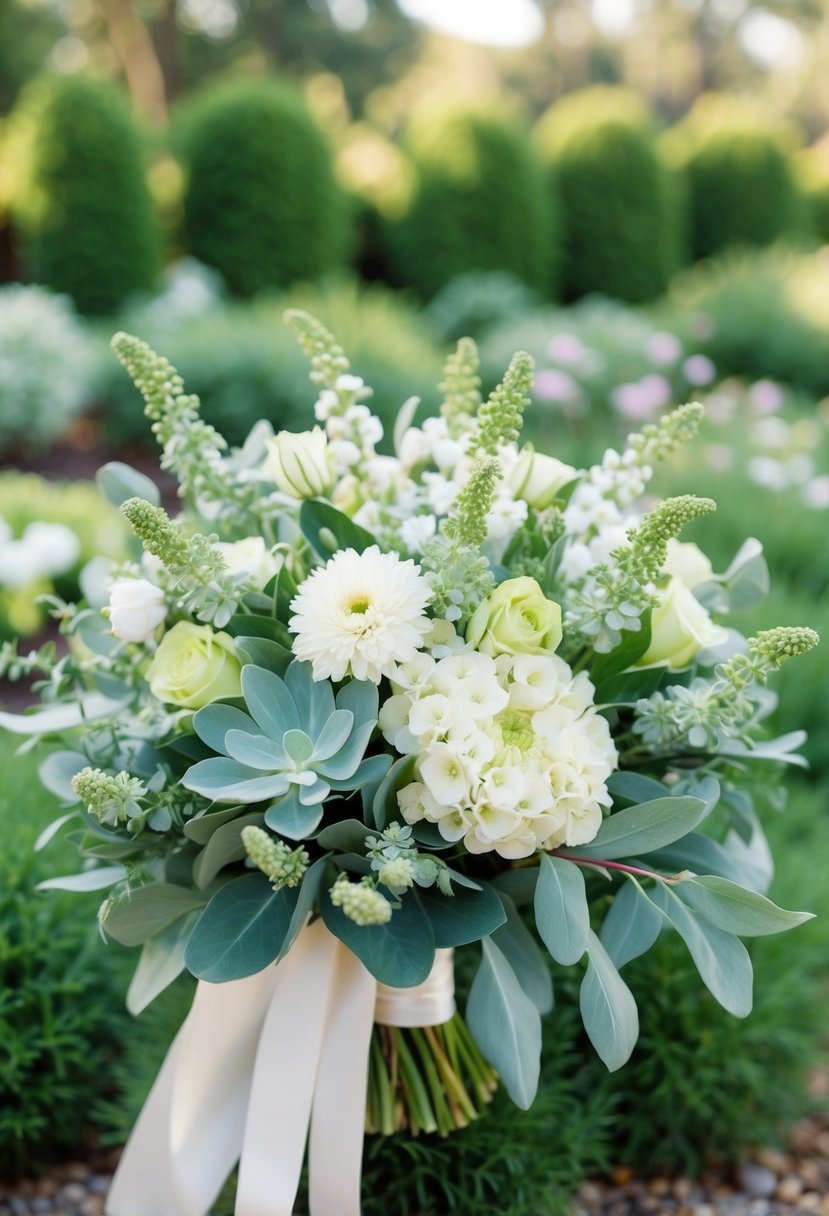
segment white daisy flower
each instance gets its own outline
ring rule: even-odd
[[[296,635],[292,649],[298,659],[311,662],[314,680],[354,678],[379,683],[382,676],[394,674],[396,664],[413,661],[431,625],[424,611],[433,593],[413,561],[402,561],[396,553],[383,553],[374,545],[359,554],[351,548],[337,552],[324,567],[316,570],[302,583],[291,605],[294,615],[288,625]]]

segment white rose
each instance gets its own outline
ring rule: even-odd
[[[560,490],[578,475],[577,470],[553,457],[536,452],[529,445],[522,452],[517,462],[509,473],[507,484],[517,498],[521,498],[531,506],[540,510],[550,506]]]
[[[146,579],[122,578],[114,581],[111,586],[109,606],[101,611],[109,618],[113,635],[126,641],[139,643],[149,640],[168,614],[164,592]]]
[[[263,537],[253,536],[232,543],[218,542],[214,547],[221,553],[230,574],[247,573],[249,582],[259,590],[263,589],[274,575],[278,573],[283,563],[281,556],[273,553],[266,545]]]
[[[673,670],[687,666],[699,651],[720,645],[727,640],[727,631],[713,622],[710,615],[680,578],[672,577],[665,589],[658,592],[659,603],[652,613],[650,646],[636,666],[664,665]]]
[[[693,542],[680,542],[671,538],[668,542],[668,555],[663,567],[664,572],[671,576],[679,578],[691,590],[712,578],[713,572],[712,564],[706,555]]]
[[[308,432],[295,433],[282,431],[267,441],[267,455],[263,470],[273,478],[280,490],[291,496],[302,499],[326,495],[332,484],[332,473],[329,465],[325,432],[319,426]]]

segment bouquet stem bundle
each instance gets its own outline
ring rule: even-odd
[[[439,1026],[406,1028],[375,1025],[371,1042],[366,1124],[366,1132],[388,1135],[405,1130],[411,1134],[436,1133],[444,1136],[464,1127],[482,1115],[498,1086],[497,1073],[484,1059],[461,1016],[456,1013],[451,1020]]]

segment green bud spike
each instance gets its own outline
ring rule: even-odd
[[[276,840],[261,828],[254,825],[246,825],[241,832],[242,841],[248,856],[255,866],[269,878],[275,890],[285,887],[295,887],[300,883],[308,867],[309,859],[307,851],[301,847],[292,849],[281,840]]]
[[[112,775],[99,768],[85,767],[73,777],[71,783],[73,789],[81,801],[86,803],[90,814],[103,823],[117,826],[141,812],[138,802],[148,792],[142,782],[125,771]]]
[[[627,441],[628,450],[636,454],[638,464],[642,465],[655,463],[663,459],[679,447],[693,438],[697,433],[705,413],[704,406],[698,402],[691,402],[683,405],[661,418],[657,423],[644,426],[640,432],[629,435]]]
[[[370,878],[365,878],[359,883],[351,883],[345,874],[341,874],[330,891],[330,897],[334,906],[341,908],[344,914],[356,924],[362,926],[386,924],[391,919],[392,907],[388,900],[377,891]]]
[[[748,643],[750,652],[763,660],[770,670],[777,670],[787,659],[804,654],[813,649],[819,644],[820,638],[816,631],[807,627],[790,627],[780,626],[762,632],[751,638]]]
[[[478,348],[472,338],[462,338],[447,359],[443,371],[443,379],[438,387],[444,398],[439,410],[446,420],[450,431],[455,436],[468,428],[481,403]]]
[[[311,364],[310,379],[314,385],[335,390],[338,377],[349,372],[350,364],[342,348],[334,337],[321,322],[304,310],[290,309],[284,312],[283,317],[284,322],[296,336],[303,351]]]
[[[617,551],[619,563],[627,572],[641,582],[651,582],[657,578],[667,558],[668,541],[675,538],[686,524],[697,518],[711,513],[717,509],[714,500],[685,495],[666,500],[656,505],[641,521],[638,527],[629,533],[629,545]]]
[[[500,446],[517,442],[521,429],[524,410],[529,403],[533,382],[534,362],[531,356],[525,352],[517,352],[513,357],[502,381],[478,411],[478,425],[477,450],[495,456]]]
[[[496,484],[501,476],[501,466],[495,458],[479,459],[455,502],[452,515],[444,524],[445,537],[471,549],[480,549],[487,537],[486,519],[492,506]]]

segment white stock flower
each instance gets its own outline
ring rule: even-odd
[[[409,552],[421,553],[424,547],[436,534],[437,521],[435,515],[431,514],[424,515],[414,515],[403,521],[400,527],[400,537]]]
[[[291,605],[294,614],[288,625],[296,635],[293,650],[298,659],[312,662],[314,680],[342,680],[350,673],[354,678],[378,683],[384,675],[392,676],[397,664],[414,660],[431,625],[424,612],[432,591],[412,560],[402,561],[396,553],[382,553],[377,546],[371,546],[359,554],[351,548],[337,552],[324,567],[316,570],[302,583]]]
[[[161,589],[144,578],[120,578],[111,583],[109,595],[109,606],[102,611],[109,620],[112,634],[125,641],[140,643],[148,641],[167,617],[167,606],[165,596]]]
[[[13,589],[25,587],[42,579],[63,573],[72,567],[79,558],[81,550],[80,542],[75,532],[66,525],[37,521],[28,525],[19,539],[8,539],[0,547],[0,584]]]
[[[246,574],[251,585],[260,591],[279,572],[283,563],[281,556],[275,554],[267,547],[263,538],[258,536],[250,536],[235,542],[218,542],[213,546],[221,553],[230,574]]]

